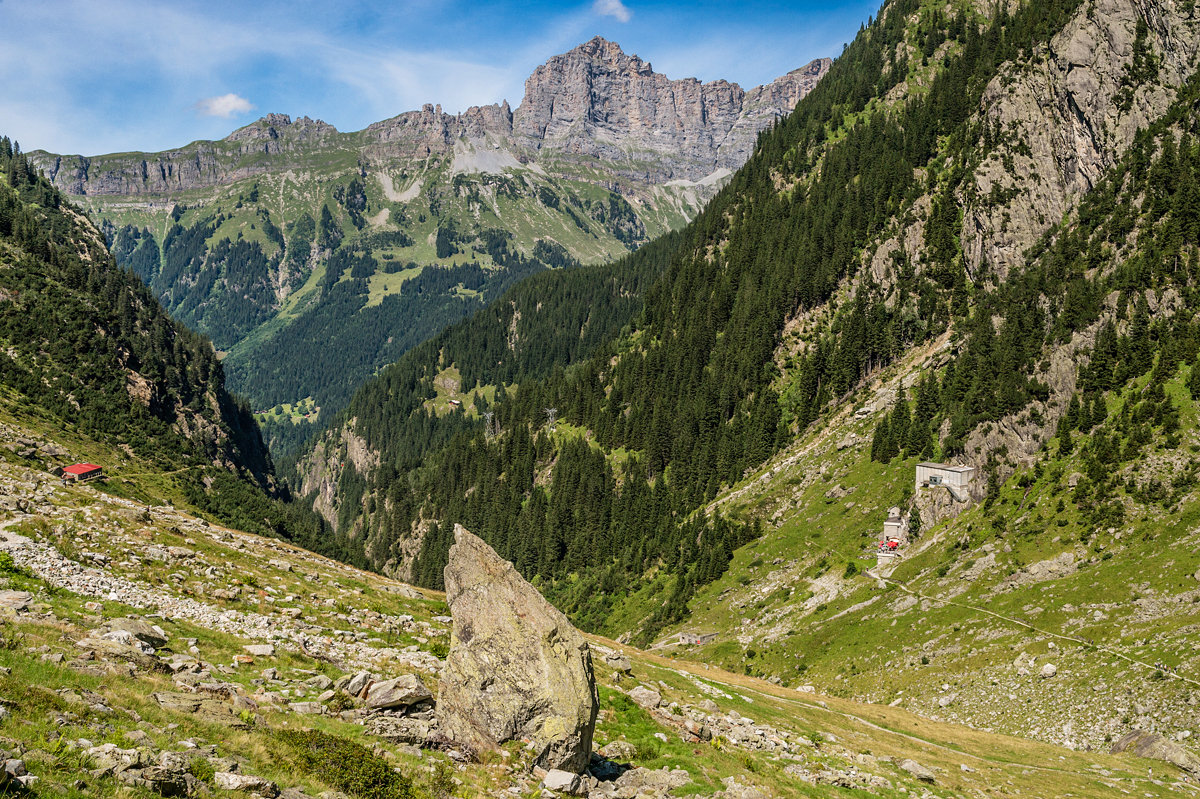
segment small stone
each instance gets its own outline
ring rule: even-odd
[[[252,644],[243,646],[243,650],[255,657],[269,657],[274,656],[275,652],[274,646],[270,644]]]
[[[637,686],[629,692],[629,698],[642,707],[648,709],[653,709],[659,707],[662,702],[662,698],[660,694],[643,686]]]
[[[1057,673],[1057,667],[1053,664],[1048,663],[1043,666],[1039,674],[1041,678],[1046,679],[1054,677]]]
[[[636,755],[636,747],[632,744],[623,740],[617,740],[609,743],[598,750],[599,754],[613,761],[626,762],[633,760]]]
[[[279,795],[279,788],[275,783],[260,777],[229,772],[215,772],[213,779],[215,786],[221,790],[249,793],[256,793],[271,799]]]
[[[583,782],[580,775],[557,769],[550,769],[541,782],[546,790],[575,795],[582,794]]]

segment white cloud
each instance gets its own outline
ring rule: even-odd
[[[218,117],[228,119],[236,115],[245,113],[257,108],[243,97],[233,93],[229,93],[224,95],[207,98],[197,102],[196,107],[200,115]]]
[[[611,16],[624,23],[629,21],[631,17],[631,11],[619,0],[595,0],[593,7],[593,11],[602,16]]]

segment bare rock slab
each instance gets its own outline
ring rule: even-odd
[[[512,739],[529,739],[536,748],[535,766],[580,774],[588,767],[599,703],[590,650],[582,635],[493,549],[458,524],[444,574],[447,598],[453,618],[450,650],[440,680],[437,713],[441,733],[480,752]]]
[[[393,679],[371,684],[368,690],[366,701],[367,707],[373,709],[386,709],[409,706],[433,698],[431,693],[417,675],[403,675]]]
[[[1156,733],[1152,733],[1135,728],[1112,745],[1111,753],[1115,754],[1128,751],[1140,757],[1161,760],[1172,763],[1195,775],[1200,775],[1200,758],[1181,746]]]

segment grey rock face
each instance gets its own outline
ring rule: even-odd
[[[1111,753],[1115,754],[1128,751],[1140,757],[1161,760],[1172,763],[1196,775],[1200,775],[1200,758],[1177,744],[1157,734],[1135,729],[1121,738],[1112,746]]]
[[[987,88],[981,103],[983,115],[991,125],[1017,135],[1004,151],[1015,159],[1011,171],[998,159],[982,163],[976,172],[979,197],[986,198],[993,190],[1013,192],[1013,200],[995,206],[984,200],[969,204],[964,214],[963,241],[967,265],[973,275],[985,262],[1002,274],[1022,260],[1024,250],[1097,183],[1104,170],[1117,161],[1133,141],[1135,133],[1161,115],[1175,98],[1175,90],[1192,72],[1191,61],[1197,50],[1197,38],[1182,9],[1168,3],[1136,3],[1131,0],[1100,0],[1080,11],[1051,42],[1044,58],[1033,68],[1015,67],[1002,71]],[[1152,48],[1160,64],[1159,81],[1134,90],[1126,106],[1119,98],[1126,69],[1132,60],[1135,31],[1139,16],[1148,20]]]
[[[432,694],[419,677],[412,675],[404,675],[394,679],[372,684],[367,692],[366,703],[368,708],[375,709],[384,709],[409,706],[432,698]]]
[[[672,81],[635,55],[626,55],[617,44],[597,37],[537,68],[526,83],[525,98],[513,117],[514,132],[533,148],[601,158],[634,178],[659,181],[675,178],[698,180],[719,168],[736,169],[750,157],[758,132],[792,109],[830,67],[830,59],[819,59],[772,82],[746,92],[738,84],[720,80],[704,84],[693,78]],[[657,175],[646,175],[645,154],[658,155]],[[620,162],[632,162],[631,151],[637,151],[638,165],[623,166]]]
[[[358,133],[343,134],[323,121],[272,113],[216,142],[206,141],[168,152],[80,156],[32,152],[35,162],[57,186],[72,195],[158,195],[219,185],[300,165],[317,150],[350,145],[361,149],[365,162],[383,163],[450,154],[459,140],[497,137],[521,146],[520,160],[536,160],[538,150],[549,147],[557,157],[599,157],[618,176],[655,182],[679,179],[697,181],[720,168],[737,169],[750,157],[758,133],[794,107],[828,70],[831,59],[819,59],[770,83],[747,91],[723,79],[704,84],[693,78],[671,81],[635,55],[626,55],[617,44],[597,37],[565,54],[553,57],[527,80],[524,101],[514,114],[506,101],[453,115],[432,104],[373,124]]]
[[[441,678],[437,711],[439,725],[444,736],[478,750],[490,749],[507,740],[529,738],[536,750],[536,766],[580,773],[588,766],[599,703],[589,646],[580,633],[524,579],[487,544],[458,525],[445,572],[446,597],[454,619],[449,653]]]

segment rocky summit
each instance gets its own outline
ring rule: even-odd
[[[599,703],[589,645],[565,616],[548,602],[488,545],[458,524],[445,575],[448,603],[454,620],[449,653],[441,678],[437,711],[441,731],[452,740],[467,744],[478,753],[513,739],[528,739],[537,753],[534,763],[540,767],[582,773],[588,767]]]

